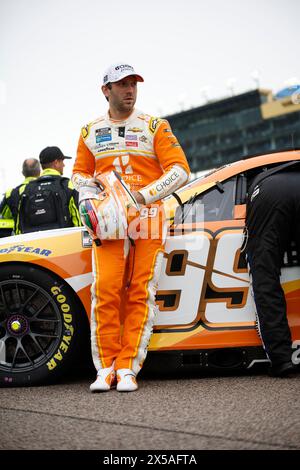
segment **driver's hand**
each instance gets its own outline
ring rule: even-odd
[[[83,186],[92,187],[98,188],[102,190],[103,190],[103,188],[100,182],[100,181],[93,177],[88,179],[87,178],[85,185]]]
[[[146,205],[145,204],[145,200],[143,196],[137,191],[132,191],[132,194],[133,196],[136,200],[138,204]]]

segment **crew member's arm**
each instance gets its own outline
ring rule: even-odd
[[[8,201],[12,191],[11,189],[9,190],[7,190],[0,204],[0,217],[4,219],[13,219],[13,218],[9,205]]]
[[[69,181],[68,184],[68,188],[70,191],[70,195],[69,206],[68,204],[69,211],[73,225],[74,226],[80,226],[82,225],[80,216],[78,208],[78,191],[74,189],[74,187],[71,181]]]
[[[0,204],[0,228],[4,233],[4,234],[0,236],[6,236],[12,234],[12,230],[14,229],[14,221],[12,215],[11,210],[8,204],[8,200],[11,194],[11,190],[8,190],[4,195],[2,200]]]
[[[157,180],[143,188],[138,192],[142,197],[145,204],[150,204],[159,200],[171,194],[182,186],[189,178],[190,171],[188,163],[184,153],[177,139],[172,132],[172,131],[168,122],[163,120],[158,123],[154,136],[154,148],[156,156],[157,156],[164,171],[163,175]],[[137,194],[137,199],[139,203],[142,203],[142,199]]]
[[[76,161],[75,161],[73,169],[73,174],[71,179],[74,186],[77,191],[79,191],[80,187],[89,184],[93,180],[95,169],[95,158],[94,156],[85,143],[85,139],[88,135],[88,127],[82,129],[78,144]]]

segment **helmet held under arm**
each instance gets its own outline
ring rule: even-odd
[[[96,175],[95,182],[80,187],[79,194],[79,210],[82,222],[92,238],[102,240],[123,239],[127,237],[127,230],[130,223],[139,214],[139,206],[129,189],[118,173],[112,171]]]

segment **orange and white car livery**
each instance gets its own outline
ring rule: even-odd
[[[256,364],[267,361],[256,327],[254,308],[247,269],[242,250],[247,188],[251,179],[265,168],[294,160],[300,160],[300,150],[290,150],[249,158],[227,165],[191,182],[163,201],[169,221],[169,231],[166,244],[164,262],[156,298],[158,309],[145,369],[180,369],[187,367],[202,369],[249,369]],[[33,233],[0,239],[0,385],[28,385],[56,380],[80,360],[85,360],[88,349],[87,342],[89,330],[91,270],[91,240],[84,228],[73,228]],[[300,340],[300,267],[292,248],[285,258],[281,279],[287,302],[288,318],[295,344]]]

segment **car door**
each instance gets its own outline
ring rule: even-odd
[[[175,214],[173,235],[168,238],[166,245],[166,254],[157,294],[157,301],[159,309],[155,324],[160,328],[177,325],[190,329],[201,323],[209,328],[223,328],[235,326],[253,327],[255,319],[251,299],[249,295],[249,279],[246,266],[240,249],[242,244],[244,222],[246,186],[244,178],[239,175],[222,182],[216,182],[213,187],[201,194],[193,196],[184,207]]]

